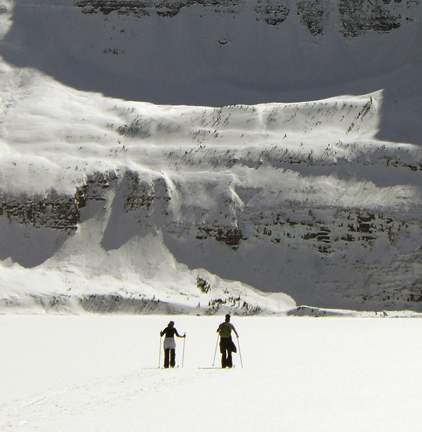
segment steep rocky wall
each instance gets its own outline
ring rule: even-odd
[[[173,287],[183,273],[190,273],[186,283],[196,293],[196,272],[204,268],[206,284],[211,274],[220,280],[238,281],[263,291],[287,293],[300,305],[362,309],[417,309],[421,306],[420,251],[422,236],[420,219],[422,151],[410,144],[382,142],[373,139],[382,110],[383,92],[357,97],[341,97],[320,101],[288,104],[240,105],[215,108],[197,107],[172,107],[88,97],[53,84],[48,79],[46,87],[52,96],[43,100],[36,91],[18,88],[7,100],[19,99],[2,117],[10,152],[1,159],[0,228],[0,259],[9,258],[28,268],[43,264],[43,268],[66,275],[68,271],[78,274],[82,294],[92,294],[86,280],[104,274],[117,285],[131,274],[130,284],[143,283],[143,290],[151,277],[163,276],[156,284]],[[40,143],[33,144],[33,133],[21,134],[21,130],[37,131],[41,118],[43,127]],[[67,110],[58,121],[57,110],[50,108],[50,100],[58,100]],[[220,307],[219,297],[212,297],[210,307]],[[44,83],[41,78],[36,83],[40,89]],[[31,114],[35,106],[40,115]],[[32,107],[28,117],[26,107]]]
[[[286,292],[299,304],[360,309],[421,309],[421,169],[420,132],[421,91],[420,2],[384,0],[266,1],[85,1],[63,0],[59,8],[54,0],[15,0],[0,18],[10,15],[10,28],[0,43],[3,110],[0,115],[2,144],[0,202],[0,259],[9,258],[29,269],[44,263],[65,273],[68,266],[96,275],[110,264],[116,281],[128,267],[143,283],[150,276],[149,269],[139,270],[140,262],[156,259],[154,270],[185,264],[187,269],[203,269],[224,279],[243,282],[264,291]],[[138,262],[132,261],[148,235],[155,235],[154,246],[147,243]],[[66,245],[84,235],[88,240],[75,245],[68,263]],[[102,297],[88,297],[87,306],[101,309]],[[129,101],[134,99],[177,104],[169,107]],[[244,104],[294,99],[294,103]],[[215,105],[232,104],[218,107],[184,106],[180,103]],[[208,306],[218,308],[224,300],[215,297]],[[169,275],[169,286],[184,270]],[[86,252],[92,238],[102,240]],[[336,95],[333,99],[314,100],[320,96]]]
[[[305,26],[313,36],[321,35],[330,29],[329,19],[330,9],[327,4],[331,3],[326,0],[300,1],[290,6],[291,2],[277,2],[269,0],[256,0],[249,2],[242,0],[199,0],[165,1],[156,0],[140,1],[110,0],[83,0],[75,2],[75,6],[82,8],[84,14],[90,14],[101,13],[105,15],[115,12],[119,15],[141,18],[156,15],[162,17],[175,17],[182,9],[197,5],[205,9],[207,13],[226,14],[239,14],[249,7],[254,11],[256,21],[275,26],[282,24],[288,18],[290,14],[299,16],[301,24]],[[356,37],[364,32],[373,31],[380,33],[387,32],[398,28],[412,19],[412,10],[419,2],[404,0],[342,0],[333,3],[340,17],[341,26],[339,30],[345,37]]]
[[[21,197],[2,196],[2,215],[12,222],[29,226],[28,237],[43,228],[55,232],[74,232],[80,223],[89,219],[92,206],[110,207],[111,214],[101,242],[105,249],[117,249],[131,238],[160,230],[163,234],[164,242],[178,261],[192,268],[204,268],[220,277],[240,281],[265,291],[280,291],[292,296],[297,303],[323,307],[341,307],[357,309],[418,309],[422,298],[422,267],[420,206],[415,205],[405,208],[392,205],[381,208],[369,204],[360,208],[343,206],[316,206],[306,199],[291,199],[239,182],[232,186],[216,178],[209,178],[196,184],[195,189],[184,180],[173,178],[172,183],[162,176],[144,177],[139,173],[128,171],[122,177],[113,173],[88,176],[85,184],[78,189],[73,197],[59,196],[53,193],[45,197]],[[383,162],[392,174],[406,170],[417,175],[422,167],[420,160],[409,166],[397,156],[392,164],[391,158],[378,158],[364,163],[371,168]],[[268,170],[268,163],[277,159],[268,151],[266,162],[258,161],[255,169]],[[220,164],[233,164],[233,156],[225,152],[219,154]],[[301,164],[318,166],[318,161],[301,160]],[[238,158],[235,163],[241,166],[245,162]],[[205,164],[204,156],[195,156]]]
[[[242,281],[265,291],[282,291],[292,296],[297,303],[310,303],[325,307],[341,306],[361,309],[382,309],[419,308],[418,302],[422,299],[422,280],[420,276],[422,254],[420,248],[422,233],[417,207],[404,211],[332,207],[318,208],[298,202],[281,202],[274,206],[265,206],[259,197],[263,192],[258,188],[236,188],[237,195],[244,204],[243,209],[227,194],[220,197],[219,214],[211,214],[204,209],[188,206],[183,210],[191,216],[191,220],[175,221],[171,202],[175,193],[169,191],[163,179],[159,179],[147,188],[135,177],[131,191],[126,202],[127,219],[133,218],[137,221],[140,231],[155,228],[163,230],[168,246],[176,258],[194,268],[205,268],[222,277]],[[197,215],[194,222],[192,215]]]

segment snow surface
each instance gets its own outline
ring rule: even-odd
[[[388,431],[419,431],[422,423],[420,407],[422,401],[420,363],[422,346],[419,342],[422,322],[418,319],[284,318],[241,317],[232,320],[240,336],[239,341],[244,368],[241,367],[239,355],[234,356],[235,368],[231,370],[211,369],[216,341],[216,329],[223,317],[199,317],[173,316],[177,330],[187,333],[184,362],[182,369],[183,340],[178,338],[177,357],[180,367],[173,370],[158,369],[159,333],[167,324],[169,317],[33,316],[0,316],[2,354],[0,360],[0,429],[5,432],[18,431],[133,431],[252,431],[265,430],[295,432],[325,431],[329,432]]]

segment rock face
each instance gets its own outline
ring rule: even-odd
[[[248,7],[253,9],[256,21],[275,26],[282,24],[288,17],[290,13],[296,13],[300,18],[300,23],[305,26],[313,36],[323,35],[329,28],[330,3],[334,4],[340,17],[341,28],[340,32],[346,37],[355,37],[367,31],[386,32],[399,28],[401,24],[411,19],[411,10],[418,2],[412,1],[394,0],[341,0],[337,2],[331,2],[327,0],[299,1],[293,7],[289,7],[291,2],[283,2],[268,0],[254,0],[250,2],[235,0],[213,0],[156,1],[82,0],[75,2],[75,6],[82,8],[82,12],[86,15],[100,13],[108,15],[114,12],[122,16],[133,16],[137,18],[150,17],[156,15],[160,17],[173,17],[180,13],[182,9],[197,6],[204,8],[207,13],[226,14],[238,14],[244,12]]]
[[[298,304],[309,303],[323,307],[343,306],[356,309],[397,309],[406,308],[419,310],[419,303],[422,298],[422,280],[420,276],[422,253],[420,249],[422,234],[418,206],[405,210],[396,209],[370,210],[337,206],[319,208],[305,202],[269,202],[262,197],[263,189],[237,185],[235,198],[228,189],[219,198],[217,214],[193,204],[187,205],[185,201],[175,203],[183,194],[183,184],[172,185],[181,192],[178,197],[162,177],[151,182],[143,180],[135,173],[128,172],[120,184],[115,183],[116,193],[124,196],[117,202],[123,202],[124,214],[118,223],[133,227],[132,235],[154,229],[162,230],[166,244],[178,261],[185,263],[191,268],[204,268],[224,278],[241,281],[265,291],[282,291],[293,297]],[[212,193],[217,183],[207,185],[210,192],[206,199],[216,201]],[[174,207],[183,207],[184,216],[175,214]],[[416,168],[420,174],[420,162]]]
[[[77,224],[80,220],[80,202],[78,202],[77,197],[61,196],[54,192],[45,196],[36,196],[29,197],[24,195],[16,196],[6,194],[2,196],[2,202],[0,206],[0,216],[6,216],[9,221],[13,221],[23,225],[31,225],[36,228],[43,227],[66,231],[73,231],[77,229]]]
[[[230,0],[209,0],[199,1],[195,0],[177,1],[156,1],[152,0],[146,1],[121,1],[117,0],[103,1],[82,0],[74,3],[75,5],[82,8],[83,13],[87,14],[100,13],[107,15],[116,11],[119,15],[134,16],[138,18],[145,17],[149,17],[155,15],[162,17],[174,17],[184,8],[198,5],[211,10],[216,13],[239,13],[239,7],[244,5],[246,1]]]
[[[177,285],[180,275],[189,274],[188,286],[205,298],[210,311],[234,306],[252,313],[258,305],[244,301],[244,297],[221,289],[222,281],[237,281],[266,292],[286,293],[300,305],[362,309],[421,309],[422,290],[421,269],[421,104],[420,1],[378,0],[127,1],[65,0],[58,8],[49,0],[33,3],[17,0],[9,12],[11,18],[0,45],[2,88],[0,182],[0,260],[10,258],[27,269],[40,268],[65,273],[85,265],[81,278],[108,270],[117,281],[126,270],[147,290],[153,274],[167,274],[166,287]],[[93,293],[84,291],[86,309],[101,310],[116,298],[112,292]],[[154,294],[143,294],[136,301],[136,310],[156,308]],[[221,290],[212,296],[219,282]]]
[[[413,204],[406,208],[392,204],[383,208],[368,204],[362,208],[338,205],[315,205],[310,198],[319,193],[317,184],[307,186],[301,193],[302,200],[282,196],[282,189],[273,188],[269,190],[239,182],[232,186],[222,184],[219,178],[212,178],[193,186],[176,179],[170,182],[164,177],[145,178],[137,172],[126,171],[123,177],[117,175],[100,173],[89,177],[73,196],[17,197],[3,196],[3,214],[11,222],[32,226],[29,236],[44,227],[55,232],[73,233],[83,221],[89,219],[89,209],[98,205],[111,207],[111,215],[102,239],[102,246],[107,250],[117,250],[131,238],[159,230],[163,235],[163,240],[178,262],[184,263],[190,268],[203,268],[223,278],[237,280],[265,291],[281,291],[293,297],[298,304],[310,304],[322,307],[341,307],[366,310],[399,309],[404,308],[418,310],[422,297],[422,280],[420,274],[422,267],[420,205]],[[376,170],[382,164],[391,176],[408,171],[409,175],[421,176],[422,159],[411,164],[382,152],[377,157],[362,162],[366,168]],[[292,156],[287,154],[280,156],[274,149],[255,161],[255,170],[265,172],[284,162],[288,165],[292,163]],[[226,152],[212,154],[222,166],[236,165],[239,170],[245,169],[256,156],[247,160]],[[210,160],[205,147],[184,159],[185,166],[210,164]],[[311,160],[298,157],[295,162],[304,168],[328,169],[326,160]],[[210,286],[205,279],[198,282],[202,292]],[[91,296],[84,307],[94,307],[96,297]],[[356,194],[366,195],[365,186],[359,185]]]

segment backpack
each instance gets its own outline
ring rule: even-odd
[[[229,338],[231,335],[231,327],[229,323],[224,322],[220,327],[220,331],[219,333],[221,338]]]

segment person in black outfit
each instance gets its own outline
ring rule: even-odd
[[[239,336],[235,328],[230,322],[231,317],[228,313],[225,317],[225,322],[221,323],[218,327],[217,332],[220,336],[220,352],[222,356],[221,359],[221,364],[222,368],[230,368],[233,366],[232,359],[232,352],[237,352],[236,347],[232,340],[231,331],[235,332],[237,339]]]
[[[165,334],[164,345],[164,353],[165,351],[164,360],[164,368],[170,368],[168,367],[175,368],[176,355],[175,351],[176,345],[174,336],[181,338],[186,338],[186,333],[182,336],[180,336],[177,330],[174,326],[174,321],[170,321],[168,325],[164,330],[159,333],[162,338]]]

